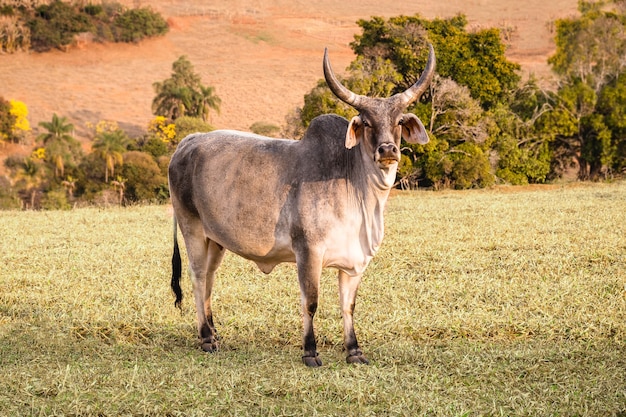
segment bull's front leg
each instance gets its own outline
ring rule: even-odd
[[[347,352],[346,361],[349,363],[368,364],[369,362],[362,352],[359,347],[354,328],[353,317],[357,292],[361,279],[360,275],[352,277],[340,270],[338,275],[339,287],[339,292],[340,304],[343,321],[344,345]]]
[[[308,251],[297,256],[297,261],[298,276],[301,294],[301,299],[303,322],[303,353],[302,360],[305,365],[311,367],[317,367],[322,366],[322,362],[318,355],[316,348],[316,340],[314,330],[313,321],[317,308],[318,302],[319,286],[322,268],[322,257]]]

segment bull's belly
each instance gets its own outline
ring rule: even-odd
[[[263,241],[262,239],[247,240],[242,242],[231,241],[223,243],[216,239],[214,240],[228,250],[244,258],[255,262],[261,271],[268,274],[280,263],[296,263],[296,256],[289,238],[282,238]],[[321,250],[323,259],[322,266],[341,270],[351,276],[361,275],[368,265],[376,251],[377,247],[363,247],[359,238],[350,238],[344,234],[344,239],[336,239],[326,242],[313,250]]]

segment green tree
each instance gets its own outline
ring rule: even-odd
[[[576,161],[579,179],[595,179],[609,175],[614,169],[624,165],[619,155],[623,148],[624,136],[619,124],[614,122],[619,118],[619,111],[612,111],[614,107],[623,107],[626,103],[620,92],[623,76],[626,71],[626,62],[623,58],[626,53],[626,16],[620,2],[613,2],[617,7],[611,9],[606,7],[607,3],[579,1],[579,8],[582,16],[556,20],[556,53],[548,59],[553,71],[561,77],[557,94],[559,101],[552,118],[553,126],[562,128],[555,130],[554,152],[558,159],[556,166],[568,166],[571,160]]]
[[[423,145],[404,144],[398,174],[400,185],[406,188],[422,186],[465,188],[486,186],[493,183],[495,178],[491,163],[498,131],[492,110],[507,104],[510,96],[519,84],[518,65],[507,60],[505,56],[505,47],[496,28],[471,32],[466,31],[467,20],[461,15],[446,19],[428,20],[416,15],[392,17],[386,20],[380,17],[359,21],[362,31],[351,45],[357,56],[348,69],[349,74],[342,82],[355,93],[376,97],[386,97],[405,90],[418,80],[426,64],[428,52],[427,43],[433,43],[437,58],[437,73],[428,91],[411,109],[426,125],[430,138],[430,143]],[[335,113],[350,119],[356,111],[337,100],[322,81],[304,97],[304,105],[299,114],[302,125],[306,127],[314,117],[324,113]],[[509,142],[516,147],[518,142]]]
[[[512,94],[509,101],[498,106],[490,111],[495,123],[497,131],[495,135],[493,148],[496,152],[497,157],[496,168],[496,176],[507,183],[514,184],[541,183],[546,181],[550,172],[552,156],[550,145],[554,137],[550,129],[547,118],[557,102],[557,98],[553,92],[542,89],[535,78],[531,77]]]
[[[357,22],[362,29],[362,34],[355,36],[355,40],[351,45],[356,54],[371,60],[381,57],[390,60],[405,80],[397,86],[397,91],[401,91],[416,82],[427,60],[427,42],[432,43],[437,53],[437,71],[443,78],[450,78],[459,84],[468,87],[472,97],[478,100],[485,109],[491,108],[506,98],[510,91],[516,87],[520,79],[518,72],[521,66],[507,60],[505,56],[505,48],[497,29],[488,29],[471,32],[466,31],[467,19],[462,14],[446,19],[425,19],[418,15],[393,17],[386,20],[380,17],[374,17],[370,20],[361,20]]]
[[[201,117],[203,121],[207,121],[209,117],[210,110],[213,109],[219,113],[220,108],[221,100],[215,93],[215,88],[211,86],[200,86],[199,91],[194,94],[194,100],[193,107],[195,115]]]
[[[173,63],[171,77],[161,82],[155,82],[153,85],[156,95],[152,103],[152,108],[153,114],[165,117],[174,120],[182,116],[198,117],[206,121],[209,115],[211,109],[218,111],[221,103],[220,98],[216,95],[213,87],[201,85],[200,76],[194,72],[193,66],[186,56],[181,56],[178,60]]]
[[[42,163],[38,159],[29,157],[10,157],[5,161],[5,165],[11,171],[11,175],[17,188],[23,191],[27,202],[25,206],[31,209],[36,209],[36,199],[42,185],[44,177],[44,172],[42,168]]]
[[[16,121],[16,117],[11,111],[11,103],[0,96],[0,140],[11,141],[13,140],[13,127]]]
[[[98,134],[92,146],[93,150],[104,163],[105,169],[105,183],[108,183],[109,175],[114,175],[116,165],[122,165],[123,161],[123,156],[131,142],[126,133],[119,129],[114,131],[105,131]]]
[[[52,167],[55,178],[59,178],[63,177],[67,165],[75,166],[80,156],[81,152],[80,144],[71,134],[74,130],[73,124],[69,123],[66,117],[59,117],[55,112],[50,122],[40,122],[39,125],[47,131],[41,134],[36,138],[43,144],[45,151],[45,159]]]
[[[457,188],[467,188],[482,187],[492,184],[494,180],[489,161],[490,132],[493,122],[489,116],[483,111],[478,101],[471,97],[469,89],[448,78],[444,78],[437,75],[433,79],[430,90],[430,103],[417,105],[416,112],[426,124],[431,140],[427,145],[405,144],[401,151],[406,155],[401,172],[403,185],[412,188],[416,187],[418,182],[438,188],[448,187]],[[406,169],[410,160],[412,169]]]

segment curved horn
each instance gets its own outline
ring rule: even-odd
[[[426,66],[418,81],[412,86],[400,94],[400,100],[405,107],[409,105],[421,97],[428,87],[434,74],[436,63],[434,50],[432,44],[429,43],[429,54]]]
[[[351,91],[340,83],[335,76],[331,67],[328,57],[328,51],[326,47],[324,53],[323,66],[324,74],[326,82],[332,92],[340,99],[347,104],[359,110],[362,106],[366,97],[356,94]]]

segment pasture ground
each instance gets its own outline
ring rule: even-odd
[[[214,303],[223,349],[217,354],[204,354],[197,348],[190,285],[185,276],[183,314],[174,308],[170,290],[171,216],[166,206],[153,206],[47,212],[0,212],[0,376],[0,415],[188,415],[360,415],[457,416],[505,415],[516,416],[626,416],[626,181],[609,184],[506,188],[459,192],[398,192],[390,198],[386,218],[386,241],[366,272],[357,303],[356,326],[363,349],[373,363],[369,366],[348,366],[343,357],[335,272],[325,272],[316,327],[324,368],[312,370],[301,365],[299,298],[293,265],[282,265],[266,277],[251,263],[230,255],[224,260],[216,285]]]

